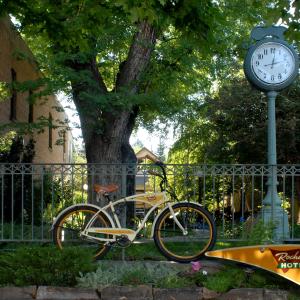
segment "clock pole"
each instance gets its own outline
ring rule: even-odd
[[[275,226],[273,239],[276,241],[280,241],[289,237],[289,230],[288,217],[287,213],[282,206],[282,202],[278,194],[277,189],[278,182],[277,179],[277,163],[276,140],[276,116],[275,105],[276,97],[278,93],[275,91],[269,91],[266,93],[268,100],[268,157],[268,169],[267,194],[263,200],[262,217],[265,224],[271,224]]]
[[[281,241],[289,237],[289,228],[287,212],[282,208],[282,201],[279,196],[277,189],[278,182],[277,177],[276,133],[276,125],[275,102],[278,92],[291,85],[298,75],[299,65],[299,59],[295,49],[284,40],[284,33],[287,29],[281,26],[261,27],[254,27],[251,33],[251,39],[256,42],[249,47],[247,54],[244,61],[244,71],[247,79],[254,87],[261,91],[265,92],[268,100],[268,171],[267,192],[262,204],[261,216],[265,224],[271,223],[274,225],[273,238],[277,241]]]

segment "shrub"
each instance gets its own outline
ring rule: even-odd
[[[132,264],[124,262],[116,264],[111,262],[99,262],[96,272],[90,272],[85,275],[81,275],[78,279],[78,285],[82,287],[93,287],[91,288],[103,287],[114,284],[115,285],[127,285],[152,284],[158,286],[162,281],[169,277],[175,278],[178,271],[176,268],[169,265],[160,264],[144,263]]]
[[[273,238],[274,230],[276,226],[271,222],[265,224],[263,220],[262,219],[258,219],[253,226],[247,238],[248,244],[249,245],[269,244],[274,243]]]
[[[180,277],[177,275],[171,275],[163,278],[157,282],[156,287],[161,288],[180,288],[192,286],[196,286],[195,285],[194,281],[189,278],[184,277]]]
[[[33,285],[45,285],[68,286],[74,286],[77,282],[76,278],[80,275],[95,270],[95,266],[93,263],[93,255],[85,248],[68,248],[61,250],[53,246],[49,246],[45,247],[23,247],[18,249],[13,253],[4,253],[0,254],[0,285],[14,285],[18,286]]]
[[[154,279],[151,270],[149,273],[149,269],[140,268],[139,266],[139,268],[128,270],[128,272],[124,273],[121,279],[122,286],[123,285],[131,285],[135,286],[143,284],[152,283],[156,279]]]
[[[265,274],[262,274],[255,272],[254,273],[250,275],[248,281],[247,285],[250,287],[262,288],[267,286],[268,282],[266,277]]]
[[[207,276],[205,279],[202,277],[202,281],[204,279],[204,280],[203,284],[206,288],[219,292],[225,292],[229,290],[229,289],[241,287],[246,280],[246,275],[243,269],[240,269],[230,268],[229,267],[211,276]]]

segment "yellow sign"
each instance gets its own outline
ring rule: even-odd
[[[230,248],[225,249],[206,252],[206,256],[225,259],[244,263],[258,267],[269,271],[275,273],[300,285],[300,245],[286,245],[261,245],[244,247]]]

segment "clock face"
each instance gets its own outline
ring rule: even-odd
[[[251,67],[254,74],[258,80],[266,84],[273,85],[281,84],[290,78],[294,74],[295,68],[295,59],[293,54],[291,50],[283,44],[274,42],[267,42],[262,44],[254,50],[251,59]]]

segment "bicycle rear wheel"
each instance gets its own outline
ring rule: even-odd
[[[198,260],[206,251],[210,250],[214,246],[216,239],[216,226],[210,214],[205,209],[198,205],[193,203],[179,203],[172,206],[173,210],[178,221],[187,232],[185,236],[174,219],[169,209],[164,210],[158,218],[154,230],[154,240],[156,245],[163,255],[169,259],[177,262],[181,262],[185,263]]]
[[[89,221],[98,211],[95,207],[88,205],[80,205],[66,210],[56,221],[54,225],[53,236],[54,243],[61,249],[68,247],[86,247],[90,249],[93,253],[95,258],[98,259],[104,256],[108,252],[110,248],[105,242],[90,240],[80,236],[80,233],[85,227]],[[111,224],[108,218],[102,213],[100,213],[95,220],[92,225],[92,227],[111,227]],[[110,236],[102,234],[96,233],[93,235],[100,238],[107,238]]]

